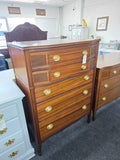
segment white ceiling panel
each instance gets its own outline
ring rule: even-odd
[[[11,3],[17,2],[28,3],[36,3],[39,4],[37,3],[44,5],[57,6],[57,7],[65,5],[76,1],[74,0],[0,0],[2,2],[10,2],[8,3],[12,2]]]

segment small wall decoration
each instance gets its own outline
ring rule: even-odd
[[[69,25],[68,28],[69,31],[72,31],[72,25]]]
[[[9,14],[21,14],[20,7],[8,7],[8,10]]]
[[[105,17],[101,17],[97,18],[97,20],[96,31],[106,31],[107,30],[108,22],[109,17],[107,16]]]
[[[44,9],[36,9],[36,15],[45,16],[46,16],[46,10]]]

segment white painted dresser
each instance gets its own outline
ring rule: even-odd
[[[6,80],[8,81],[0,81],[0,160],[28,160],[34,157],[34,150],[30,143],[30,141],[27,128],[26,123],[22,102],[24,95],[22,92],[15,83],[15,82],[11,80]]]

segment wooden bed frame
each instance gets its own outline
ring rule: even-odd
[[[25,24],[21,24],[16,27],[13,31],[9,32],[4,32],[6,38],[6,42],[19,41],[27,41],[42,40],[47,40],[47,31],[43,31],[40,29],[35,25],[31,24],[27,22],[23,23]]]

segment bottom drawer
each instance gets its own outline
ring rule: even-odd
[[[11,148],[12,147],[13,147],[23,141],[22,132],[18,132],[16,133],[11,135],[6,138],[5,138],[1,140],[0,141],[0,153],[2,153],[7,150]]]
[[[0,153],[0,160],[10,160],[10,159],[14,160],[12,159],[17,160],[24,160],[24,158],[22,158],[26,151],[26,148],[24,142],[23,143],[19,143],[21,144],[14,146],[16,147],[11,147],[11,150],[10,148],[7,152],[3,152],[1,155]]]
[[[89,113],[90,111],[90,98],[83,101],[82,102],[72,106],[65,110],[49,118],[44,121],[43,121],[40,123],[39,124],[40,132],[42,141],[45,137],[46,137],[53,133],[57,132],[59,130],[63,127],[64,127],[69,124],[83,116],[85,114]]]
[[[119,97],[120,97],[120,86],[117,86],[117,87],[109,91],[104,94],[104,92],[101,96],[100,94],[97,107],[97,109],[103,106],[104,105],[105,105],[111,102]]]

